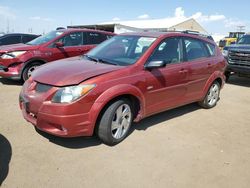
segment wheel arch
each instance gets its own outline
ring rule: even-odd
[[[203,89],[202,96],[202,100],[205,97],[208,91],[208,90],[212,84],[213,83],[216,81],[220,84],[221,88],[224,86],[225,81],[225,77],[223,73],[219,71],[214,72],[211,76],[210,76],[205,85]]]
[[[137,88],[134,86],[126,84],[122,84],[122,85],[115,86],[107,90],[99,96],[96,100],[89,113],[91,117],[90,118],[93,122],[93,132],[101,116],[107,107],[115,101],[119,100],[124,98],[130,100],[135,113],[134,120],[136,122],[142,119],[144,115],[145,109],[145,99],[142,92]]]
[[[24,63],[20,72],[20,76],[22,80],[22,76],[24,71],[26,67],[32,63],[37,62],[42,63],[40,64],[44,64],[48,62],[47,61],[41,58],[34,58],[30,59]]]

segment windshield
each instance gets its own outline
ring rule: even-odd
[[[245,44],[250,45],[250,35],[247,35],[243,36],[243,37],[239,39],[238,44]]]
[[[85,57],[87,59],[103,63],[106,63],[118,65],[125,66],[133,64],[140,58],[156,39],[156,38],[147,37],[133,36],[116,36],[104,42],[89,52]]]
[[[65,32],[61,31],[52,31],[35,39],[25,44],[32,45],[38,45],[46,43],[55,38],[63,34]]]

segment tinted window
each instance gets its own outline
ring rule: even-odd
[[[206,43],[206,46],[208,50],[210,56],[215,56],[215,45],[208,43]]]
[[[82,32],[76,32],[74,33],[73,33],[66,35],[58,40],[57,42],[61,42],[63,43],[65,47],[70,46],[76,46],[83,45],[83,37]]]
[[[250,42],[250,35],[246,35],[241,38],[240,39],[238,42],[238,44],[248,44],[249,46]]]
[[[21,36],[19,35],[15,36],[7,36],[1,39],[0,40],[0,44],[3,45],[7,45],[12,44],[21,43]]]
[[[26,43],[38,37],[31,35],[23,35],[22,38],[22,43]]]
[[[191,61],[197,59],[205,57],[208,57],[208,53],[206,48],[204,44],[199,40],[193,39],[184,39],[184,42],[186,51],[186,55],[187,61]]]
[[[181,62],[182,57],[181,49],[181,40],[178,38],[169,38],[165,40],[164,40],[156,49],[153,54],[150,58],[150,61],[164,61],[168,64]]]
[[[87,44],[99,44],[107,39],[107,36],[103,34],[94,32],[87,32],[86,35],[87,40]]]

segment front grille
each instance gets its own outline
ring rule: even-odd
[[[239,51],[241,52],[235,51],[229,51],[228,59],[228,63],[231,64],[241,66],[250,66],[250,51]]]
[[[39,93],[42,93],[46,92],[52,88],[52,86],[39,83],[37,83],[35,89],[35,91]]]

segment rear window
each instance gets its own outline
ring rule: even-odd
[[[199,40],[195,39],[188,38],[184,39],[184,42],[186,51],[186,55],[187,61],[192,61],[200,58],[209,57],[209,55],[205,46],[204,43]]]
[[[208,43],[206,43],[206,47],[208,48],[209,55],[211,56],[215,56],[215,45]]]
[[[108,39],[110,36],[105,35],[105,34],[93,32],[87,32],[86,34],[87,44],[99,44],[104,41]]]
[[[37,36],[31,35],[23,35],[22,38],[22,42],[25,43],[26,43],[36,38],[37,38]]]

